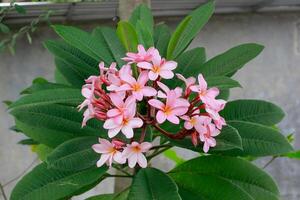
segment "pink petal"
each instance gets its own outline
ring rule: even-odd
[[[112,119],[107,119],[104,124],[103,127],[106,129],[111,129],[115,128],[119,126],[119,124],[115,124],[117,123]]]
[[[162,98],[167,98],[167,95],[161,91],[158,91],[157,93],[157,97]]]
[[[204,142],[203,149],[203,150],[206,154],[208,152],[210,147],[209,146],[208,142]]]
[[[142,153],[139,153],[137,156],[137,161],[140,167],[145,168],[147,167],[147,161],[145,157]]]
[[[188,112],[188,107],[177,107],[173,109],[174,116],[175,115],[180,116],[186,114],[187,110]]]
[[[124,84],[119,87],[115,88],[115,91],[118,92],[123,91],[132,90],[132,86],[131,86],[128,84]]]
[[[81,93],[84,97],[89,99],[90,98],[91,98],[93,93],[92,92],[91,90],[87,88],[83,88],[81,91]]]
[[[160,66],[162,60],[160,55],[159,54],[158,50],[156,48],[153,52],[152,57],[152,61],[154,65],[159,66]]]
[[[176,97],[176,92],[173,90],[172,90],[167,94],[167,98],[166,105],[174,107],[172,106],[174,106],[174,102],[175,103],[177,98]]]
[[[190,87],[190,90],[194,92],[200,92],[200,87],[198,85],[194,85]]]
[[[100,158],[97,162],[97,167],[100,167],[104,165],[106,161],[110,158],[110,154],[102,154]]]
[[[177,67],[177,63],[174,61],[167,61],[162,65],[162,69],[165,70],[173,70]]]
[[[159,109],[163,109],[164,105],[162,102],[156,99],[152,99],[148,101],[149,104],[154,107]]]
[[[167,70],[163,70],[159,72],[159,74],[162,78],[166,79],[170,79],[174,77],[174,73],[171,71]]]
[[[149,79],[148,76],[148,72],[146,71],[142,71],[144,72],[141,72],[139,76],[137,81],[140,85],[144,86]]]
[[[187,120],[184,124],[184,128],[188,130],[192,129],[193,127],[193,125],[189,122]]]
[[[120,73],[119,75],[121,79],[122,80],[130,84],[131,85],[135,83],[136,83],[136,81],[130,74],[126,73]]]
[[[128,159],[128,164],[130,168],[134,168],[137,162],[137,154],[135,153],[136,154],[132,154]]]
[[[209,98],[214,98],[218,96],[219,94],[219,89],[215,87],[208,89],[207,92],[207,96],[211,97]]]
[[[133,137],[134,133],[132,127],[131,127],[127,125],[128,126],[123,126],[121,130],[122,132],[126,137],[127,139],[128,137],[128,139]]]
[[[168,115],[167,118],[167,120],[171,122],[171,123],[178,124],[180,123],[178,122],[180,122],[178,117],[174,115]]]
[[[198,77],[198,82],[201,90],[203,91],[207,89],[207,83],[204,78],[202,74],[199,74]]]
[[[97,153],[103,154],[104,153],[108,153],[109,151],[109,149],[104,145],[98,144],[94,144],[93,146],[92,144],[92,149]]]
[[[132,95],[134,96],[136,100],[141,101],[143,98],[143,92],[141,91],[133,91]]]
[[[146,53],[145,48],[143,47],[144,46],[139,44],[137,48],[139,53],[144,54]]]
[[[156,115],[157,122],[160,124],[164,122],[167,118],[166,114],[163,112],[159,110]]]
[[[154,80],[153,81],[157,79],[159,75],[158,73],[154,73],[153,71],[149,71],[148,75],[150,80]]]
[[[115,153],[113,157],[114,161],[120,164],[124,164],[126,162],[126,158],[122,155],[122,153],[118,151],[118,152]]]
[[[163,84],[163,83],[158,81],[157,84],[165,93],[168,93],[170,90],[167,85]]]
[[[139,62],[137,65],[138,67],[144,69],[148,69],[148,70],[152,69],[153,65],[148,62]]]
[[[107,114],[108,117],[111,118],[115,117],[121,114],[119,109],[112,109],[108,111]]]
[[[108,132],[108,136],[111,138],[115,137],[120,131],[122,127],[120,126],[118,127],[113,129],[109,129]]]
[[[147,152],[152,146],[152,144],[148,142],[144,142],[140,144],[140,145],[142,152]]]
[[[122,107],[124,105],[123,101],[123,97],[122,99],[118,93],[110,93],[109,96],[113,104],[118,107]]]
[[[210,147],[215,147],[216,145],[216,140],[214,138],[210,138],[207,140],[207,144],[208,143]]]
[[[142,127],[143,123],[143,122],[139,117],[138,119],[137,117],[132,119],[128,122],[128,126],[132,127],[133,128],[138,128]]]
[[[153,88],[148,86],[144,86],[142,90],[143,95],[147,97],[151,96],[155,96],[157,93],[157,91]]]

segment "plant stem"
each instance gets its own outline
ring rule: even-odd
[[[154,157],[158,155],[171,148],[173,146],[170,146],[166,147],[154,153],[147,157],[148,160],[150,160]]]
[[[115,175],[107,174],[104,176],[109,177],[114,177],[127,178],[131,178],[134,176],[130,175],[131,176],[127,175]]]
[[[172,145],[168,144],[163,144],[165,145],[160,145],[154,146],[149,150],[153,150],[166,147],[172,147]]]
[[[125,170],[116,165],[113,165],[114,168],[127,175],[128,176],[133,176]]]
[[[4,200],[8,200],[6,195],[4,189],[3,185],[0,183],[0,189]]]
[[[264,169],[272,163],[278,156],[273,156],[272,159],[271,159],[263,166],[263,170]]]

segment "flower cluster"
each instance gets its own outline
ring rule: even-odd
[[[169,61],[161,57],[158,50],[152,47],[147,50],[141,45],[138,45],[138,53],[128,52],[123,60],[127,63],[118,69],[116,63],[112,63],[109,67],[105,67],[103,62],[99,63],[100,72],[100,76],[92,76],[87,79],[85,84],[82,89],[82,95],[86,98],[79,107],[80,110],[85,108],[82,126],[85,126],[87,121],[92,118],[104,121],[103,127],[108,130],[108,137],[112,138],[111,142],[105,139],[99,139],[99,144],[93,145],[94,151],[102,155],[97,164],[98,168],[104,164],[111,166],[113,162],[121,164],[128,162],[129,167],[133,168],[137,164],[141,167],[147,167],[147,161],[145,155],[152,147],[151,143],[144,141],[147,126],[152,126],[160,133],[172,139],[179,140],[189,136],[192,142],[195,146],[202,142],[204,152],[208,152],[210,147],[216,146],[216,141],[214,137],[218,135],[223,126],[226,125],[225,120],[218,113],[224,108],[226,101],[215,98],[219,95],[219,89],[215,87],[208,88],[207,83],[201,74],[198,75],[198,84],[194,77],[185,78],[182,74],[176,74],[177,78],[181,80],[185,83],[185,87],[178,87],[171,89],[163,83],[163,79],[172,79],[175,75],[173,71],[177,66],[176,61]],[[184,123],[184,128],[176,133],[170,133],[159,126],[166,121],[176,124]],[[140,137],[136,139],[134,129],[141,129]],[[142,107],[146,107],[143,111]]]

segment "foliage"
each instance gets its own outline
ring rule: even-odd
[[[125,63],[122,59],[127,51],[136,52],[138,43],[148,47],[155,46],[165,58],[174,60],[179,64],[175,72],[183,74],[187,77],[201,73],[206,77],[209,87],[219,87],[222,91],[222,95],[229,96],[229,89],[242,86],[230,76],[259,54],[264,49],[262,45],[250,43],[237,46],[213,58],[206,60],[205,49],[201,47],[186,50],[188,46],[208,20],[213,13],[215,3],[211,1],[194,11],[183,20],[172,34],[166,24],[154,24],[150,9],[143,5],[136,8],[128,22],[124,21],[119,22],[116,30],[108,27],[98,27],[89,33],[74,27],[58,25],[52,27],[63,40],[53,40],[45,42],[45,46],[54,56],[56,63],[56,82],[52,83],[40,78],[36,79],[31,86],[22,91],[21,97],[14,102],[8,102],[9,110],[15,119],[16,125],[15,129],[25,134],[29,138],[20,142],[21,144],[38,145],[37,149],[38,153],[44,161],[21,179],[12,192],[11,200],[66,199],[90,189],[107,177],[119,176],[133,179],[131,186],[119,194],[96,195],[89,200],[156,199],[205,199],[209,200],[220,199],[279,200],[279,194],[277,186],[269,175],[245,159],[266,156],[285,156],[295,158],[299,158],[299,152],[295,152],[287,139],[273,127],[283,119],[284,113],[281,108],[271,103],[260,100],[237,100],[228,102],[221,114],[228,124],[216,138],[218,145],[210,150],[209,155],[203,155],[202,147],[195,147],[189,137],[179,140],[171,134],[164,135],[159,132],[160,128],[175,133],[179,127],[167,123],[160,127],[149,127],[138,129],[138,136],[142,137],[143,133],[147,133],[146,142],[159,138],[160,145],[152,147],[147,155],[148,160],[165,151],[166,156],[178,165],[168,173],[150,167],[143,169],[136,167],[133,174],[127,170],[127,166],[120,164],[111,165],[124,174],[120,175],[108,174],[107,167],[96,168],[96,163],[99,157],[90,146],[97,143],[98,138],[108,138],[107,131],[103,129],[103,123],[94,119],[89,121],[85,127],[81,128],[82,112],[78,112],[77,107],[84,99],[81,94],[80,89],[88,77],[98,72],[98,65],[101,60],[107,65],[116,61],[118,69]],[[167,150],[175,146],[199,152],[199,157],[191,160],[186,160],[177,156],[173,150]],[[182,82],[175,80],[165,82],[169,87],[181,86]],[[141,104],[138,111],[145,112],[146,106]],[[7,29],[3,25],[1,31]],[[134,71],[135,77],[139,71]],[[179,129],[184,125],[180,124]]]

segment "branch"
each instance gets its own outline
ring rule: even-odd
[[[273,156],[272,159],[271,159],[263,166],[263,170],[264,169],[272,163],[278,156]]]
[[[154,153],[147,157],[147,161],[148,159],[149,161],[154,157],[158,155],[171,148],[173,147],[171,146],[167,146],[169,147],[166,147]]]
[[[127,178],[131,178],[134,176],[130,175],[131,176],[127,175],[117,175],[107,174],[104,176],[109,177],[116,177]]]
[[[8,200],[4,190],[4,186],[0,183],[0,188],[2,195],[4,199],[4,200]]]

